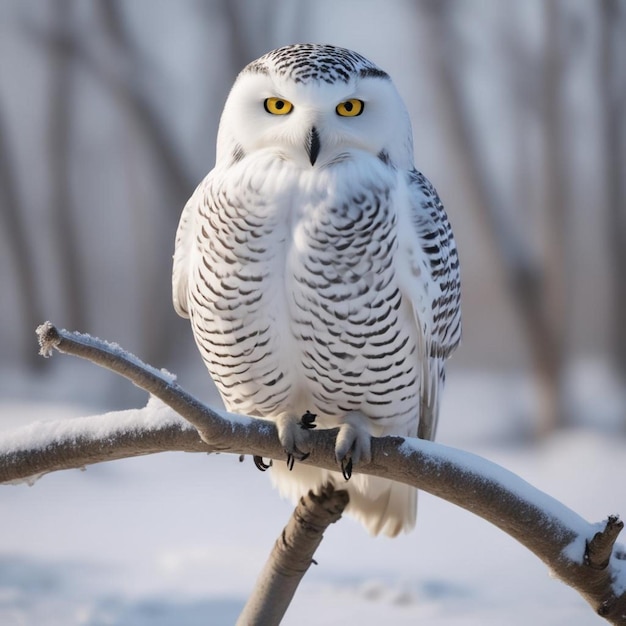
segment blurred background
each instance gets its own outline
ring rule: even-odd
[[[464,341],[450,365],[450,394],[463,392],[463,408],[470,415],[495,392],[502,409],[494,419],[514,428],[515,437],[535,438],[582,422],[593,427],[622,431],[626,425],[626,4],[624,0],[528,0],[509,4],[496,0],[177,0],[1,0],[0,13],[0,392],[5,400],[23,397],[72,400],[114,408],[142,403],[145,397],[125,382],[88,364],[57,356],[51,364],[37,356],[34,328],[45,320],[117,342],[153,365],[177,372],[183,385],[210,399],[212,389],[194,347],[188,322],[176,317],[170,299],[171,258],[179,213],[197,184],[213,166],[216,132],[223,103],[239,69],[268,50],[288,43],[308,41],[331,43],[357,50],[389,72],[406,101],[413,121],[416,166],[434,182],[450,215],[460,251],[463,285]],[[471,417],[457,416],[461,428],[472,429]]]

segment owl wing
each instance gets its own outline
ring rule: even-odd
[[[413,170],[408,174],[407,187],[408,194],[406,211],[401,214],[399,267],[403,292],[410,299],[415,317],[421,348],[419,357],[422,365],[421,411],[417,437],[430,440],[435,437],[439,408],[439,397],[445,378],[445,360],[459,344],[461,336],[460,282],[458,255],[450,224],[438,194],[432,185],[420,172]]]
[[[198,186],[184,207],[177,230],[175,242],[175,249],[173,258],[172,291],[173,304],[176,311],[183,318],[189,318],[188,295],[188,284],[191,259],[193,252],[196,223],[196,216],[206,197],[207,188],[211,174],[209,174]]]

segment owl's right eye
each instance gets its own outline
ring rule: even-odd
[[[267,112],[274,115],[284,115],[288,114],[292,111],[293,107],[292,103],[284,99],[276,97],[271,97],[264,100],[264,107]]]

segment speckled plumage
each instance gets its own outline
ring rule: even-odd
[[[287,449],[302,436],[296,423],[308,409],[316,414],[319,427],[344,426],[354,454],[367,453],[362,434],[434,437],[445,361],[460,340],[460,289],[457,252],[448,220],[433,186],[413,167],[410,124],[406,110],[386,73],[356,53],[335,47],[306,44],[274,50],[242,70],[230,94],[220,124],[216,166],[197,189],[183,211],[177,235],[173,277],[174,304],[180,315],[190,317],[197,346],[229,410],[277,421]],[[347,487],[351,495],[349,510],[373,532],[393,535],[415,524],[415,490],[406,486],[357,474],[346,484],[341,474],[296,464],[291,473],[283,464],[274,464],[272,475],[281,492],[295,497],[329,479]],[[352,97],[365,103],[362,116],[340,118],[334,107]],[[265,98],[280,97],[294,105],[289,115],[273,116],[264,107]],[[319,142],[319,156],[310,154],[312,131]]]
[[[273,74],[290,80],[296,83],[308,83],[320,81],[330,84],[337,82],[349,83],[356,75],[360,78],[371,76],[382,78],[389,78],[387,74],[364,57],[354,51],[329,45],[305,44],[297,44],[279,48],[268,53],[259,59],[251,63],[245,68],[244,72],[258,72],[266,74]]]

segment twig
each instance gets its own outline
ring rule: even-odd
[[[603,530],[596,533],[592,539],[587,542],[585,553],[585,560],[589,566],[595,569],[602,570],[608,567],[613,548],[619,534],[624,527],[624,523],[620,520],[618,516],[609,516]]]
[[[149,366],[133,355],[121,349],[118,345],[102,341],[88,335],[60,330],[47,321],[37,328],[41,356],[50,356],[53,350],[87,359],[126,378],[139,387],[159,398],[195,427],[202,439],[216,451],[220,449],[220,442],[225,442],[229,451],[243,428],[250,428],[252,419],[211,409],[178,386],[173,375]],[[264,428],[271,429],[272,425],[265,422],[260,422]],[[271,450],[275,455],[277,450]]]

